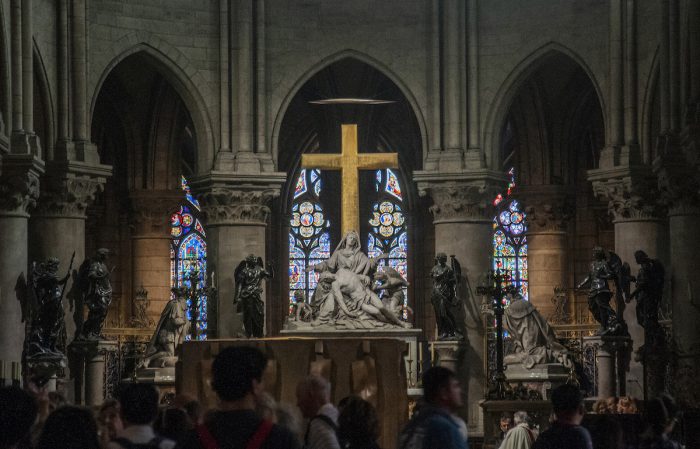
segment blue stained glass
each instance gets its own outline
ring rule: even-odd
[[[493,270],[507,271],[512,279],[506,283],[515,285],[524,299],[528,300],[527,240],[524,235],[527,230],[527,218],[519,201],[513,199],[509,202],[506,201],[515,185],[514,175],[511,170],[512,180],[507,197],[497,202],[498,212],[494,219],[493,250]]]
[[[186,179],[184,176],[181,176],[181,187],[182,189],[185,193],[186,198],[197,210],[201,210],[198,202],[193,196],[191,193],[190,188]]]
[[[297,181],[295,188],[294,196],[294,200],[295,199],[306,193],[307,189],[306,178],[306,170],[302,169]]]
[[[314,185],[314,192],[317,197],[320,196],[321,188],[321,180],[319,179]]]
[[[402,200],[402,194],[398,179],[397,177],[391,169],[386,169],[387,174],[387,178],[386,182],[385,191],[400,200]]]
[[[314,183],[319,177],[319,173],[320,173],[318,169],[313,169],[311,172],[311,182]]]

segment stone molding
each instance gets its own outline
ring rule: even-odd
[[[5,154],[2,161],[2,173],[0,177],[0,215],[7,217],[14,216],[28,218],[30,210],[35,206],[40,193],[40,177],[44,170],[43,163],[32,155],[21,155]]]
[[[433,204],[428,208],[433,216],[433,223],[460,222],[473,221],[488,222],[492,221],[493,207],[492,203],[498,193],[504,191],[507,182],[503,174],[483,171],[477,174],[473,173],[455,174],[444,174],[424,172],[416,172],[413,179],[418,185],[418,190],[421,197],[430,196]]]
[[[103,191],[107,176],[111,174],[111,167],[104,170],[105,174],[86,173],[67,171],[47,175],[42,181],[42,192],[33,216],[46,217],[78,218],[82,219],[86,218],[86,210],[95,200],[98,194]]]
[[[200,193],[197,196],[205,216],[207,226],[248,225],[267,226],[271,213],[270,202],[280,196],[280,187],[286,180],[286,173],[263,173],[254,175],[213,171],[209,174],[195,179],[191,182],[192,189]]]
[[[664,214],[665,210],[660,199],[656,178],[651,172],[650,168],[645,166],[636,166],[610,170],[600,169],[588,171],[588,178],[592,183],[594,193],[596,197],[608,202],[608,213],[612,215],[614,222],[659,220]]]

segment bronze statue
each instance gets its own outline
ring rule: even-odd
[[[435,258],[436,263],[431,272],[431,277],[433,280],[433,287],[431,299],[435,312],[438,331],[438,337],[440,340],[453,339],[461,339],[462,337],[458,329],[455,309],[460,305],[460,301],[457,297],[457,290],[459,265],[454,257],[451,255],[452,267],[446,265],[447,257],[445,253],[438,253]]]
[[[110,253],[108,249],[102,248],[97,250],[96,255],[87,259],[81,264],[77,275],[76,308],[79,308],[77,315],[82,315],[82,305],[88,306],[88,319],[83,323],[76,322],[76,340],[94,340],[104,338],[101,334],[112,298],[112,289],[110,279],[111,271],[107,268],[106,261]]]
[[[239,264],[234,273],[234,277],[236,284],[234,303],[238,312],[243,314],[244,327],[247,337],[251,337],[262,338],[264,326],[264,304],[261,298],[263,289],[261,284],[265,278],[274,278],[274,272],[272,266],[268,263],[268,270],[264,268],[262,258],[250,254]]]
[[[589,292],[588,297],[589,309],[601,326],[598,331],[598,335],[621,335],[626,334],[626,327],[622,315],[624,304],[622,299],[629,296],[629,265],[621,262],[619,256],[612,252],[607,253],[602,247],[593,247],[593,259],[588,276],[576,287],[580,289],[589,284]],[[612,295],[609,285],[610,280],[614,281],[616,288],[617,313],[612,309],[610,302]]]
[[[184,290],[180,288],[172,288],[172,298],[166,305],[162,313],[153,335],[147,347],[140,365],[142,367],[157,366],[162,367],[173,366],[176,360],[175,353],[178,346],[184,341],[189,331],[190,324],[187,318],[187,304]]]
[[[23,273],[18,281],[15,290],[22,309],[22,320],[25,324],[25,334],[24,357],[29,361],[43,359],[64,359],[63,351],[65,344],[65,326],[62,302],[65,286],[69,278],[68,274],[60,280],[57,273],[59,262],[58,258],[49,258],[45,262],[38,264],[34,262],[27,281],[25,281]]]
[[[644,251],[639,250],[634,253],[635,260],[640,267],[637,275],[634,279],[636,287],[627,300],[628,303],[633,299],[637,299],[636,314],[638,324],[646,330],[655,330],[659,327],[658,316],[659,305],[662,299],[665,271],[663,266],[659,260],[650,258]]]

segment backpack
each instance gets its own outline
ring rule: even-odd
[[[125,449],[159,449],[161,442],[165,439],[159,436],[156,436],[147,443],[134,443],[127,439],[122,437],[112,439],[112,441],[118,444]]]
[[[259,449],[266,440],[272,429],[273,423],[268,420],[263,420],[246,445],[246,449]],[[196,430],[200,444],[205,449],[219,449],[218,443],[207,427],[204,424],[196,426]]]
[[[318,414],[311,419],[308,424],[306,432],[304,438],[304,448],[308,447],[308,441],[311,424],[314,420],[319,420],[323,422],[331,428],[335,433],[337,438],[338,427],[335,422],[331,418],[327,416],[322,414]]]

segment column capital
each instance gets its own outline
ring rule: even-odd
[[[543,185],[539,186],[518,186],[518,197],[522,200],[527,216],[527,220],[530,233],[555,232],[565,232],[570,220],[575,214],[575,197],[572,191],[568,186],[558,185]]]
[[[74,162],[48,162],[46,173],[42,179],[42,191],[33,216],[46,217],[85,218],[87,208],[103,190],[107,179],[112,173],[112,167],[107,165],[92,165]]]
[[[129,225],[132,231],[132,236],[139,237],[169,238],[169,233],[170,215],[178,210],[179,205],[183,202],[183,193],[178,190],[137,190],[130,193],[130,204]]]
[[[208,226],[235,225],[267,225],[271,212],[269,205],[272,200],[280,195],[281,186],[286,180],[286,173],[271,173],[251,175],[233,174],[218,172],[213,172],[205,176],[193,179],[191,183],[193,190],[199,192],[198,197]]]
[[[477,221],[486,222],[491,221],[492,203],[499,191],[503,191],[507,183],[507,179],[504,174],[487,170],[458,173],[446,173],[418,171],[414,173],[414,180],[418,186],[419,195],[423,197],[430,196],[433,203],[429,209],[436,223]]]
[[[0,215],[6,216],[29,217],[29,210],[34,207],[39,196],[40,177],[44,170],[44,163],[31,154],[18,155],[14,154],[4,154],[2,161],[2,170],[0,178]]]
[[[612,215],[615,222],[632,221],[648,221],[659,220],[663,215],[664,209],[659,196],[656,178],[648,166],[627,166],[611,169],[596,169],[588,171],[588,179],[592,184],[594,193],[597,198],[608,201],[608,213]]]

